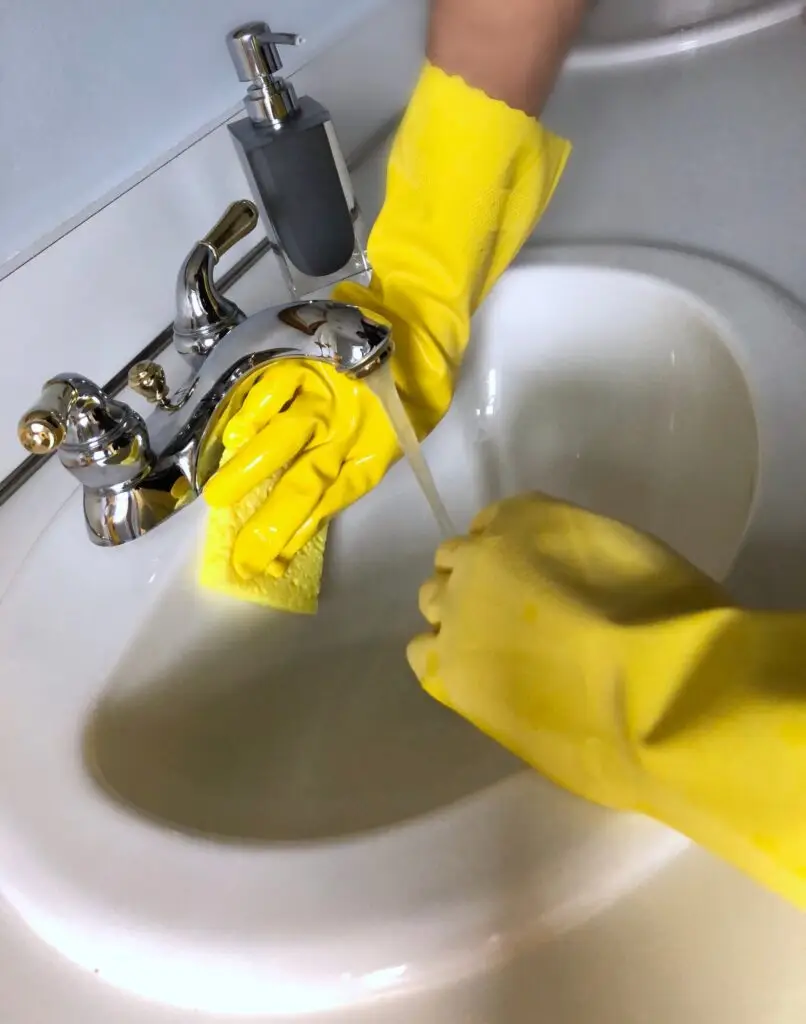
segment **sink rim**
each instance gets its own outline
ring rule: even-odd
[[[712,18],[699,25],[634,39],[605,41],[584,41],[572,51],[566,61],[565,70],[569,72],[594,72],[612,68],[639,65],[691,54],[729,43],[741,38],[771,29],[788,21],[803,18],[803,0],[772,0],[767,7],[750,9]]]
[[[201,897],[212,886],[256,892],[280,891],[304,861],[306,869],[336,878],[345,866],[372,879],[384,848],[399,844],[403,833],[427,829],[426,844],[433,843],[434,830],[457,830],[457,815],[488,815],[484,799],[471,798],[445,821],[413,822],[388,835],[366,836],[282,852],[241,844],[206,843],[182,833],[170,833],[146,820],[132,817],[111,799],[104,803],[105,836],[113,851],[93,863],[95,947],[89,935],[80,949],[76,935],[77,922],[88,916],[87,892],[50,840],[77,826],[81,841],[80,818],[64,807],[52,808],[40,801],[31,813],[28,800],[14,786],[12,772],[0,772],[0,838],[0,891],[42,937],[67,954],[65,943],[73,940],[72,958],[86,967],[95,966],[99,934],[118,935],[121,921],[152,931],[169,946],[180,935],[193,967],[227,953],[244,958],[236,967],[264,987],[281,984],[285,972],[296,970],[307,985],[321,985],[301,1003],[304,993],[288,991],[286,1011],[299,1012],[357,1004],[385,993],[451,981],[495,957],[495,950],[474,948],[468,952],[446,943],[444,960],[432,968],[395,963],[372,918],[363,937],[366,964],[346,978],[333,975],[352,933],[334,953],[332,932],[325,928],[309,946],[294,929],[277,935],[258,929],[265,907],[236,923],[243,932],[234,944],[228,931],[234,921],[223,919],[216,934],[198,935],[199,922],[185,917],[181,899],[171,908],[158,898],[151,907],[131,904],[132,873],[158,856],[161,876],[174,878],[177,887],[191,875]],[[794,445],[780,418],[780,387],[788,384],[794,402],[806,377],[806,318],[760,282],[711,260],[654,248],[606,245],[537,247],[523,256],[518,266],[594,266],[663,278],[730,316],[736,348],[733,354],[744,374],[757,417],[759,446],[757,497],[746,535],[779,528],[782,515],[793,535],[799,520],[768,481],[773,475],[806,499],[806,469],[791,464],[784,451]],[[186,558],[193,539],[176,521],[135,545],[109,552],[91,548],[83,537],[76,494],[61,513],[46,539],[66,566],[84,566],[95,557],[115,563],[115,582],[120,592],[144,582],[163,558],[166,573]],[[46,708],[57,721],[45,721],[38,742],[60,742],[69,771],[78,770],[79,751],[71,748],[69,726],[58,718],[66,704],[85,721],[87,706],[104,679],[95,676],[85,680],[83,700],[68,692]],[[503,783],[495,799],[526,815],[543,780],[525,772]],[[774,381],[757,327],[742,330],[739,324],[770,323],[772,315],[780,333],[792,335],[781,344],[788,371],[777,361]],[[656,869],[685,848],[688,841],[637,818],[628,826],[658,837]],[[406,945],[427,947],[444,923],[427,914],[401,925]],[[133,987],[109,961],[101,973],[108,980],[159,1001],[167,993],[166,980],[152,979],[150,991]],[[455,941],[484,909],[482,898],[467,900],[450,923]],[[539,923],[549,935],[580,924],[579,907],[567,906],[565,915]],[[12,670],[26,671],[25,651],[12,648]],[[39,630],[28,622],[28,656],[36,653]],[[279,959],[273,980],[264,969],[267,952]],[[183,522],[201,524],[202,510],[186,510]],[[94,814],[102,798],[93,785],[87,809]],[[77,865],[85,871],[88,846],[78,843]],[[233,1013],[231,1001],[215,1006],[208,1000],[204,1008]],[[612,830],[612,851],[620,850],[623,837]],[[0,756],[10,758],[11,743],[0,743]],[[133,935],[130,956],[142,955]],[[111,641],[101,638],[101,662]],[[5,727],[14,729],[13,708]],[[20,643],[26,648],[25,618]],[[0,622],[0,637],[8,629],[6,621]],[[16,586],[5,597],[13,603]],[[174,1005],[192,1005],[172,998]],[[635,878],[623,880],[631,889]]]

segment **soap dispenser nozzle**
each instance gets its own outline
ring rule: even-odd
[[[278,74],[283,66],[278,49],[279,45],[300,45],[305,41],[302,37],[293,33],[273,33],[266,22],[251,22],[236,29],[227,35],[227,46],[240,80],[249,83],[244,104],[251,121],[256,124],[279,128],[299,110],[299,104],[294,87]]]

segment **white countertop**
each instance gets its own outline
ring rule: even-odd
[[[702,250],[752,269],[806,303],[806,211],[802,173],[806,162],[806,27],[795,21],[756,37],[732,42],[723,47],[658,64],[593,73],[577,72],[565,76],[546,119],[575,142],[575,153],[555,201],[537,234],[540,240],[648,240]],[[800,1022],[806,1010],[806,987],[802,967],[806,945],[804,917],[702,852],[692,849],[650,883],[582,930],[553,945],[524,951],[523,961],[443,995],[425,994],[417,1004],[380,1006],[368,1014],[349,1014],[350,1024],[500,1024],[645,1021],[663,1024],[710,1024],[717,1019],[749,1024]],[[0,907],[0,1015],[5,1024],[180,1024],[197,1016],[137,1002],[61,960]],[[54,475],[52,466],[1,511],[0,530],[9,538],[34,501],[46,523],[56,508]],[[369,215],[379,202],[382,159],[355,176]],[[214,1023],[232,1018],[198,1017]]]

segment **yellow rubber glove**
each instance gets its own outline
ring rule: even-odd
[[[616,522],[542,496],[509,499],[478,516],[469,538],[446,543],[437,554],[437,574],[421,591],[421,610],[436,632],[413,640],[408,659],[426,690],[549,777],[582,797],[610,807],[643,812],[679,830],[798,905],[806,909],[806,615],[752,612],[733,607],[722,589],[660,542]]]
[[[392,324],[395,346],[393,373],[404,404],[420,438],[432,430],[448,409],[469,335],[472,314],[524,243],[549,201],[571,148],[524,113],[513,109],[428,64],[424,69],[399,130],[389,160],[385,203],[369,239],[369,257],[374,269],[369,287],[349,282],[337,288],[332,297],[361,307]],[[204,496],[213,507],[234,504],[264,477],[284,467],[284,475],[261,510],[242,529],[235,546],[234,563],[244,576],[282,569],[328,518],[373,488],[400,454],[396,439],[374,394],[364,385],[346,379],[325,365],[285,362],[268,369],[228,427],[225,444],[239,453],[208,482]]]

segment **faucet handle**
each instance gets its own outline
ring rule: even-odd
[[[258,212],[255,204],[248,200],[241,199],[231,204],[226,210],[222,216],[200,241],[212,250],[214,260],[216,264],[226,252],[247,235],[258,225]]]
[[[18,439],[26,451],[34,455],[45,455],[58,449],[66,437],[69,406],[69,393],[63,381],[54,379],[45,384],[37,402],[23,414],[18,423]]]
[[[44,455],[57,450],[66,441],[73,444],[85,442],[104,429],[100,424],[107,420],[106,408],[110,400],[103,390],[85,377],[75,374],[61,374],[47,381],[36,403],[23,414],[18,423],[18,437],[23,447],[31,454]]]
[[[18,424],[18,437],[23,447],[31,454],[42,456],[60,449],[59,457],[64,466],[86,486],[110,486],[124,484],[139,477],[151,466],[153,459],[146,427],[140,416],[126,404],[110,397],[104,390],[87,378],[76,374],[60,374],[46,382],[37,402],[23,414]]]
[[[230,205],[209,232],[193,247],[180,268],[176,286],[176,315],[173,327],[174,344],[179,353],[194,362],[204,359],[220,340],[231,330],[245,319],[245,314],[237,305],[222,294],[215,281],[213,271],[221,256],[257,226],[258,214],[255,204],[248,200],[238,200]]]

